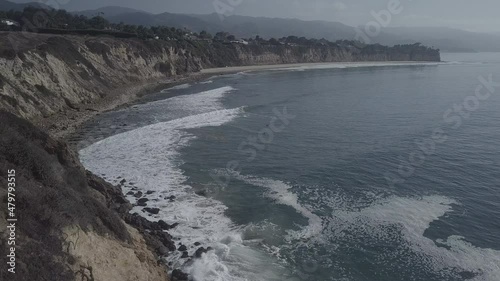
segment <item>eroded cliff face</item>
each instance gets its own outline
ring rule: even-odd
[[[34,34],[5,33],[0,35],[3,44],[11,44],[3,47],[0,60],[0,107],[19,116],[29,119],[40,116],[47,116],[65,108],[70,108],[78,104],[87,104],[106,95],[113,89],[143,81],[152,80],[193,71],[198,71],[202,66],[196,58],[191,57],[181,49],[170,46],[132,40],[119,40],[107,38],[92,38],[65,36],[54,36]],[[12,50],[11,40],[18,44]],[[22,36],[29,36],[28,40]]]
[[[159,257],[176,248],[170,237],[158,224],[128,213],[131,206],[122,194],[120,187],[111,185],[84,170],[76,156],[65,143],[55,140],[29,123],[9,113],[0,111],[0,201],[7,202],[7,184],[14,173],[16,188],[11,193],[15,194],[15,230],[16,236],[15,245],[8,244],[10,233],[6,226],[7,217],[11,218],[6,207],[0,211],[0,248],[5,249],[15,247],[15,273],[8,272],[7,261],[11,259],[2,253],[0,261],[4,265],[0,269],[0,280],[24,280],[90,281],[95,280],[118,281],[168,281],[167,268]]]
[[[0,33],[0,108],[28,119],[50,116],[59,111],[80,107],[113,94],[114,90],[148,81],[158,81],[181,74],[197,72],[203,68],[233,66],[268,64],[326,62],[361,61],[412,61],[439,61],[439,53],[401,53],[396,51],[362,50],[354,48],[342,48],[327,46],[278,46],[240,45],[216,43],[181,41],[183,42],[95,37],[22,33]]]

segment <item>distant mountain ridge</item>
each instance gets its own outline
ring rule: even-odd
[[[355,28],[338,22],[320,21],[304,21],[297,19],[255,17],[234,15],[226,17],[222,22],[218,14],[178,14],[168,13],[154,14],[138,11],[127,13],[106,14],[106,7],[95,11],[103,10],[106,18],[111,21],[117,23],[121,22],[140,25],[165,25],[180,28],[186,28],[196,32],[204,30],[210,33],[225,31],[233,34],[238,37],[248,38],[258,35],[264,38],[277,38],[291,35],[309,38],[325,39],[333,41],[343,39],[351,40],[355,38],[356,34]],[[372,39],[374,43],[379,43],[385,45],[408,44],[420,42],[428,46],[439,48],[443,51],[456,52],[500,51],[500,35],[470,32],[457,29],[441,27],[388,27],[383,29],[379,35]]]
[[[22,3],[16,3],[4,0],[0,0],[0,10],[5,11],[13,10],[18,11],[20,11],[27,7],[31,6],[49,9],[51,8],[47,5],[40,3],[36,2]]]
[[[101,15],[105,17],[112,17],[124,14],[142,13],[147,14],[151,14],[146,12],[130,8],[123,7],[117,6],[109,6],[101,8],[92,10],[87,10],[76,13],[89,17],[93,17],[96,16]]]
[[[205,31],[214,34],[220,31],[225,31],[241,38],[255,37],[257,35],[264,38],[278,38],[292,35],[302,37],[319,39],[324,38],[331,41],[344,39],[349,40],[355,39],[356,33],[355,28],[338,22],[320,21],[304,21],[296,19],[256,17],[234,15],[226,17],[222,22],[218,14],[183,14],[167,13],[154,14],[134,9],[115,6],[109,6],[93,10],[80,11],[74,13],[92,17],[100,15],[112,22],[149,26],[160,25],[184,28],[197,32]],[[373,38],[371,43],[379,43],[383,45],[411,44],[419,42],[425,45],[438,48],[445,52],[478,52],[483,51],[500,52],[500,34],[488,33],[478,33],[443,27],[385,27],[379,35]],[[21,10],[25,7],[31,5],[46,6],[38,3],[17,4],[4,0],[0,0],[0,10]]]

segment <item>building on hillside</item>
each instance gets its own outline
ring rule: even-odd
[[[249,43],[246,41],[242,39],[237,39],[239,40],[232,40],[231,43],[236,44],[248,45]]]
[[[18,22],[10,19],[0,19],[1,23],[8,26],[18,27],[21,25]]]

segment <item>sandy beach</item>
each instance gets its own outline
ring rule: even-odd
[[[202,74],[225,74],[232,73],[253,71],[274,70],[281,70],[301,68],[334,68],[363,67],[382,66],[413,65],[419,65],[432,63],[434,64],[438,62],[432,62],[398,61],[376,61],[372,62],[368,61],[369,62],[336,62],[314,63],[305,63],[285,64],[263,65],[241,66],[232,67],[214,68],[200,70]]]

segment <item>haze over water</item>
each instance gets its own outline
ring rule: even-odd
[[[482,88],[482,99],[472,98],[481,83],[479,77],[500,82],[500,55],[492,53],[442,55],[445,63],[401,66],[301,68],[227,75],[163,91],[132,107],[104,114],[87,126],[80,156],[86,168],[116,184],[124,177],[128,183],[123,189],[126,194],[134,186],[143,191],[153,190],[148,207],[160,207],[160,213],[150,219],[164,219],[169,223],[180,222],[179,226],[169,232],[193,254],[196,249],[195,241],[215,249],[186,265],[178,252],[168,257],[169,261],[184,268],[196,280],[343,280],[362,281],[439,280],[500,280],[500,129],[500,86],[487,97],[487,87]],[[465,101],[469,102],[462,111],[455,108]],[[144,214],[139,206],[132,210]],[[175,201],[165,199],[174,194]]]

